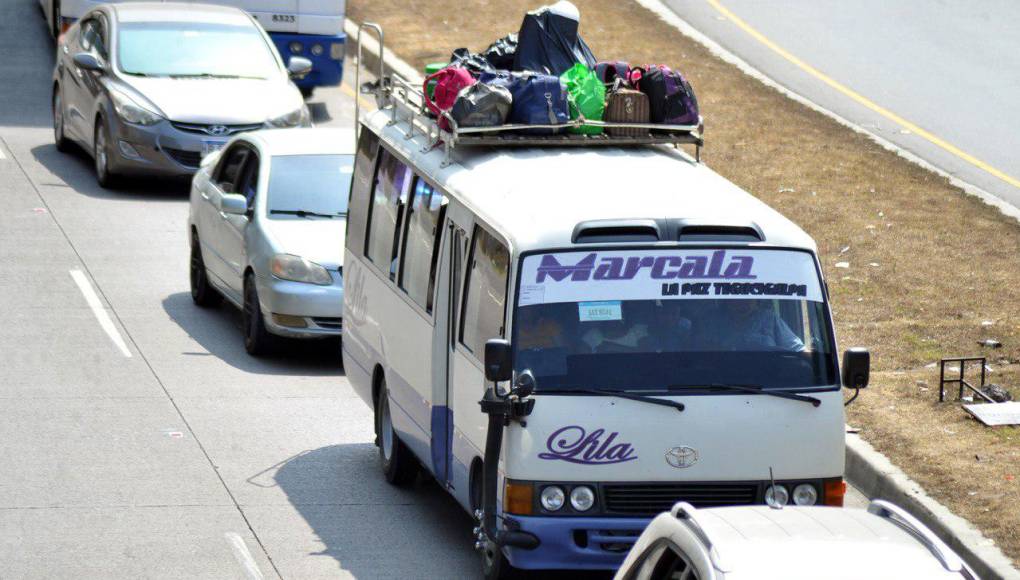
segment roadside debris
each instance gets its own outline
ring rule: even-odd
[[[957,400],[963,403],[963,408],[985,426],[1020,425],[1020,402],[1014,402],[1012,395],[1008,390],[997,384],[986,384],[986,376],[992,370],[986,363],[986,357],[969,357],[965,358],[949,358],[940,360],[940,378],[939,401],[944,403],[947,385],[958,386]],[[966,375],[968,368],[973,369],[975,364],[979,365],[980,379],[976,386],[967,380]],[[957,363],[959,367],[950,367],[947,363]],[[981,403],[973,404],[976,398],[981,399]]]
[[[837,262],[835,265],[836,268],[848,269],[850,266],[849,262]]]
[[[981,346],[993,348],[1002,348],[1002,343],[997,340],[988,338],[977,343]]]

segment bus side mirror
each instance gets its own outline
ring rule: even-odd
[[[854,347],[844,352],[842,367],[842,383],[845,388],[850,388],[859,389],[867,387],[869,382],[870,368],[870,353],[866,348]]]
[[[486,379],[493,382],[509,381],[512,377],[512,353],[509,341],[502,339],[490,339],[485,343],[484,358],[484,366]]]

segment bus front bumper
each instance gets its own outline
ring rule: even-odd
[[[521,516],[508,516],[519,525],[519,529],[537,536],[541,542],[537,548],[529,550],[509,547],[503,549],[512,566],[523,569],[556,569],[617,570],[631,548],[652,518],[565,517]]]

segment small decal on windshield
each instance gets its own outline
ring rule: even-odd
[[[622,320],[622,310],[621,301],[597,301],[595,302],[578,302],[579,318],[581,322],[610,321]]]
[[[522,284],[519,299],[519,304],[522,306],[533,304],[542,304],[544,301],[545,289],[545,285],[527,284]]]

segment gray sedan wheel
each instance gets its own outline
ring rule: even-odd
[[[252,274],[248,274],[245,278],[243,292],[243,304],[242,315],[244,330],[244,342],[246,351],[253,356],[262,356],[268,354],[274,349],[276,341],[274,336],[270,334],[266,328],[257,292],[256,283]]]
[[[97,121],[95,129],[93,154],[94,158],[94,163],[97,181],[102,188],[110,188],[114,186],[116,177],[111,171],[109,167],[110,153],[110,141],[108,129],[104,120],[100,117]]]
[[[62,98],[59,88],[55,88],[52,105],[53,111],[54,142],[57,150],[63,152],[69,151],[69,143],[65,136],[64,127],[64,114]]]
[[[218,305],[222,300],[222,295],[209,283],[207,272],[202,255],[199,241],[196,234],[192,236],[190,263],[189,268],[190,288],[193,301],[198,307],[210,307]]]

